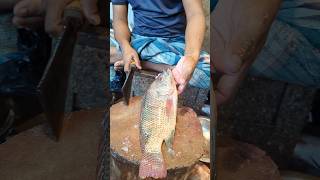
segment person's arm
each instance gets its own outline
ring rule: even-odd
[[[129,71],[131,61],[134,60],[138,68],[141,69],[141,67],[139,57],[136,51],[132,48],[130,44],[131,34],[128,26],[128,22],[127,18],[128,14],[128,6],[126,5],[120,4],[122,5],[113,5],[113,26],[116,40],[118,41],[122,50],[124,63],[124,69],[125,71]]]
[[[205,16],[203,10],[202,4],[202,0],[183,0],[183,5],[186,13],[187,23],[185,34],[185,38],[186,44],[184,57],[181,59],[173,70],[173,74],[178,86],[178,93],[181,94],[184,90],[192,76],[199,59],[201,49],[205,31]]]
[[[187,23],[185,34],[185,39],[186,43],[185,50],[185,56],[190,56],[197,63],[198,61],[204,37],[205,29],[205,16],[203,10],[202,4],[202,0],[183,0],[183,2],[184,8],[186,13]]]
[[[64,10],[67,5],[73,1],[71,0],[17,0],[20,2],[15,5],[14,10],[14,15],[13,22],[16,26],[28,28],[33,27],[35,23],[39,23],[43,24],[44,22],[44,27],[47,33],[52,34],[50,35],[56,36],[62,33],[64,28],[62,23],[63,13]],[[91,24],[96,25],[100,24],[100,18],[98,13],[97,0],[80,0],[84,14],[86,18]]]
[[[216,86],[216,99],[218,105],[225,103],[231,99],[235,94],[240,84],[254,60],[262,48],[264,44],[270,27],[276,15],[282,0],[262,0],[258,1],[254,0],[244,0],[240,1],[236,0],[225,0],[223,1],[219,1],[215,9],[211,15],[212,20],[211,37],[211,50],[213,66],[221,76],[218,80]]]
[[[113,26],[116,40],[120,45],[122,49],[125,49],[130,46],[130,36],[131,38],[130,30],[129,30],[127,17],[128,7],[127,5],[113,5]]]

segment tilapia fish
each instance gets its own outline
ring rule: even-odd
[[[170,155],[174,155],[173,146],[173,142],[175,131],[177,108],[177,103],[178,95],[175,81],[170,68],[169,70],[164,71],[157,76],[155,80],[150,86],[144,95],[142,102],[142,106],[141,112],[139,130],[140,128],[140,143],[142,151],[142,158],[140,162],[139,175],[142,178],[152,177],[153,178],[163,178],[167,176],[167,170],[161,150],[162,144],[164,140],[167,148]]]

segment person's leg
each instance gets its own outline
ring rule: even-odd
[[[141,60],[148,61],[158,64],[165,64],[173,66],[176,65],[181,58],[184,54],[184,49],[185,45],[184,38],[167,38],[145,37],[137,35],[133,35],[133,39],[131,43],[133,47],[137,50]],[[199,61],[190,81],[189,80],[189,85],[199,88],[204,89],[210,89],[210,55],[202,50]],[[206,103],[202,108],[202,113],[209,116],[210,114],[210,103]]]
[[[2,56],[8,53],[17,51],[17,44],[16,46],[18,36],[17,29],[11,22],[12,17],[12,13],[7,13],[9,14],[1,14],[0,17],[0,56]]]
[[[207,53],[203,52],[200,57],[199,61],[196,68],[190,81],[189,80],[190,85],[200,88],[205,89],[209,89],[210,87],[210,57]]]
[[[131,43],[132,45],[137,51],[141,59],[141,60],[148,61],[158,64],[165,64],[173,66],[176,65],[181,58],[184,54],[184,49],[185,45],[184,38],[166,38],[146,37],[137,35],[133,35],[133,39]],[[210,89],[210,57],[208,53],[202,51],[200,57],[199,62],[193,74],[192,78],[189,83],[192,86],[204,89]]]
[[[301,33],[314,47],[319,49],[320,47],[320,1],[318,0],[300,0],[296,1],[288,0],[283,0],[283,2],[280,9],[278,14],[277,19],[289,25]]]
[[[315,87],[320,87],[320,51],[314,48],[301,33],[290,27],[290,26],[279,21],[275,21],[272,26],[266,43],[264,47],[258,56],[255,62],[252,67],[251,72],[253,75],[260,76],[276,80],[284,81],[290,83],[298,84],[306,86]]]
[[[320,21],[315,21],[315,16],[310,15],[316,7],[309,10],[310,13],[301,13],[297,10],[301,4],[296,4],[292,2],[284,1],[282,10],[280,8],[279,16],[272,25],[268,35],[266,43],[264,47],[261,51],[252,67],[251,72],[254,75],[301,85],[311,87],[320,88],[320,47],[310,39],[320,39]],[[314,33],[307,36],[305,32],[312,32]],[[288,19],[284,19],[286,14]],[[317,28],[315,22],[319,24]],[[318,8],[320,11],[320,2]],[[303,9],[307,11],[308,7]],[[303,4],[303,1],[299,2]],[[296,18],[298,17],[304,17],[302,18]]]

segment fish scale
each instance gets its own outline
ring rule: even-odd
[[[176,84],[173,77],[172,73],[170,69],[168,69],[157,76],[154,82],[150,86],[146,92],[142,100],[140,123],[139,129],[140,131],[140,141],[142,152],[142,159],[140,162],[139,172],[139,176],[143,178],[147,177],[160,178],[166,177],[167,171],[161,150],[162,143],[165,141],[168,149],[169,154],[173,152],[172,147],[172,143],[175,130],[176,118],[177,94]]]
[[[145,128],[144,133],[145,131],[148,135],[144,137],[145,145],[143,150],[147,152],[154,153],[161,153],[161,149],[162,141],[168,136],[165,132],[167,131],[164,122],[166,121],[165,119],[166,115],[165,102],[164,102],[159,99],[155,97],[149,96],[149,98],[145,99],[144,102],[145,102],[144,107],[146,107],[142,112],[141,127]]]

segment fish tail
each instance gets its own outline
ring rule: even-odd
[[[165,178],[167,175],[167,171],[163,158],[161,154],[151,153],[144,153],[142,156],[142,160],[140,161],[139,174],[140,178],[145,178],[149,177],[156,178]]]

